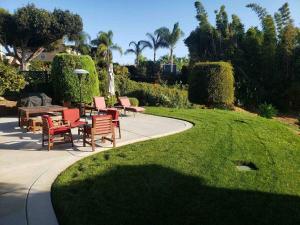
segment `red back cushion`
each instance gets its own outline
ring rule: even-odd
[[[130,107],[131,105],[130,101],[128,97],[119,97],[120,104],[125,107]]]
[[[106,107],[106,105],[104,97],[96,97],[92,98],[94,99],[94,106],[98,109],[105,109]]]
[[[107,112],[107,114],[112,116],[112,120],[118,120],[119,118],[119,112],[117,110],[113,109],[108,109]]]
[[[64,121],[71,121],[69,122],[73,123],[77,121],[80,120],[80,114],[79,109],[75,108],[73,109],[69,109],[63,110],[63,117]]]
[[[42,118],[43,122],[47,122],[49,127],[50,128],[54,126],[52,119],[49,115],[43,115]]]

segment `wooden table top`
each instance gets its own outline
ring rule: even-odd
[[[60,111],[64,111],[63,110],[68,108],[66,107],[65,107],[57,105],[51,105],[49,106],[43,106],[27,107],[19,107],[18,109],[19,111],[35,113],[42,112]]]

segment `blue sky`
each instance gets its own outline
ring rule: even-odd
[[[186,38],[197,25],[195,17],[194,0],[101,0],[0,0],[0,7],[7,8],[10,12],[29,3],[33,3],[38,7],[44,8],[50,10],[55,8],[68,9],[73,12],[77,13],[82,17],[84,25],[84,30],[94,38],[99,31],[105,31],[112,30],[114,33],[114,42],[118,44],[125,50],[128,48],[128,43],[133,40],[136,41],[146,39],[145,34],[153,31],[162,26],[172,27],[175,22],[179,22],[183,30]],[[223,3],[229,15],[234,14],[238,15],[247,28],[250,26],[259,26],[259,22],[256,15],[249,9],[244,6],[252,2],[258,3],[267,8],[269,12],[273,14],[283,3],[288,2],[296,25],[300,27],[300,0],[212,0],[201,0],[205,7],[213,24],[215,23],[214,16],[214,10],[219,8]],[[114,61],[121,63],[133,63],[134,59],[134,55],[126,55],[120,56],[119,53],[114,53]],[[178,44],[175,50],[176,56],[185,56],[189,53],[183,42],[184,37]],[[147,50],[143,53],[147,58],[152,58],[152,50]],[[167,54],[167,49],[160,49],[157,56]]]

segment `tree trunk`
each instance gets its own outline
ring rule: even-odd
[[[155,64],[156,60],[156,51],[154,49],[154,59],[153,61]]]
[[[20,67],[21,71],[27,71],[27,67],[26,56],[25,52],[22,48],[21,52],[22,50],[21,54],[21,58]]]
[[[173,50],[171,47],[170,52],[170,60],[171,68],[170,72],[173,73]]]

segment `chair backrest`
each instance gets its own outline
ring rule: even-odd
[[[75,108],[71,109],[67,109],[63,110],[63,120],[66,121],[70,121],[68,122],[73,123],[80,120],[80,114],[79,109]]]
[[[43,129],[43,133],[47,134],[49,133],[49,129],[53,127],[54,125],[52,119],[49,115],[43,115],[42,118]]]
[[[92,116],[92,127],[94,131],[94,134],[109,134],[113,132],[114,130],[112,122],[112,116],[110,115],[94,115],[96,116]]]
[[[99,110],[100,109],[106,109],[106,107],[105,98],[103,97],[93,97],[94,104],[95,108]]]
[[[107,115],[111,115],[112,117],[113,123],[116,124],[117,124],[117,122],[119,119],[119,114],[118,110],[114,109],[108,109],[107,111]]]
[[[119,102],[121,105],[121,106],[126,107],[131,107],[131,105],[130,101],[128,97],[124,96],[125,97],[120,97],[118,98]]]

